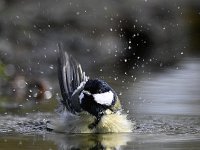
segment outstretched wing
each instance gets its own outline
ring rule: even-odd
[[[59,44],[58,47],[59,47],[58,64],[58,77],[61,91],[62,97],[61,103],[67,108],[67,110],[73,113],[79,112],[80,110],[79,98],[77,93],[81,92],[84,86],[84,83],[89,79],[87,78],[89,77],[85,76],[85,72],[82,72],[82,70],[81,66],[73,57],[68,55],[67,52],[64,52],[61,46],[61,44]]]

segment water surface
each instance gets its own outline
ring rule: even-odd
[[[16,110],[6,108],[1,110],[0,135],[0,143],[1,149],[49,149],[115,149],[133,149],[142,150],[146,149],[150,150],[165,149],[200,149],[200,93],[199,89],[200,85],[200,63],[199,59],[187,58],[175,66],[153,73],[141,76],[134,82],[131,81],[128,85],[122,84],[113,84],[115,89],[119,92],[119,95],[126,112],[129,114],[129,118],[136,122],[136,128],[133,133],[109,134],[65,134],[46,131],[45,124],[46,120],[53,120],[58,116],[52,111],[54,109],[42,111],[43,107],[41,106],[37,109],[32,107],[29,112],[21,108]],[[0,106],[5,107],[6,105]]]

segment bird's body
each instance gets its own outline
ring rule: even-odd
[[[50,129],[52,129],[56,132],[73,133],[119,133],[132,132],[133,124],[130,120],[127,120],[127,118],[126,114],[116,114],[116,113],[105,115],[102,117],[100,121],[96,127],[92,129],[88,128],[88,125],[93,123],[94,122],[96,118],[93,116],[87,113],[82,113],[78,115],[71,114],[71,113],[67,111],[68,112],[63,113],[61,117],[53,121],[49,124],[46,126]]]
[[[61,117],[54,121],[47,123],[47,128],[58,132],[77,133],[97,133],[120,132],[131,132],[133,127],[133,123],[127,119],[127,114],[122,114],[122,110],[121,106],[120,101],[115,91],[104,81],[97,79],[89,79],[82,70],[80,65],[74,58],[63,52],[61,48],[59,49],[58,66],[58,76],[60,85],[61,93],[63,98],[61,102],[59,110]]]

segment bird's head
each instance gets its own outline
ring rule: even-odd
[[[97,79],[93,80],[92,81],[91,79],[87,81],[82,92],[80,93],[79,97],[80,101],[80,105],[83,110],[86,111],[97,118],[97,120],[101,118],[109,108],[112,112],[112,108],[115,104],[117,100],[117,96],[113,89],[105,82]]]

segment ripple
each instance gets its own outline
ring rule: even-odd
[[[6,115],[0,116],[1,121],[0,126],[0,133],[17,133],[28,134],[37,133],[39,134],[43,132],[46,132],[46,121],[48,118],[52,118],[53,114],[47,113],[35,113],[24,116],[20,116]]]
[[[199,135],[200,133],[200,127],[199,129],[200,121],[200,117],[196,116],[178,116],[160,115],[156,115],[152,116],[144,115],[146,116],[141,116],[136,119],[137,127],[137,128],[134,132],[134,133],[139,134],[164,134],[168,135],[189,134],[194,134]],[[13,133],[28,134],[43,134],[48,132],[50,132],[46,130],[46,122],[47,120],[51,121],[56,119],[56,115],[52,113],[32,113],[25,116],[20,116],[6,115],[0,116],[1,121],[0,126],[0,133],[5,134]]]

